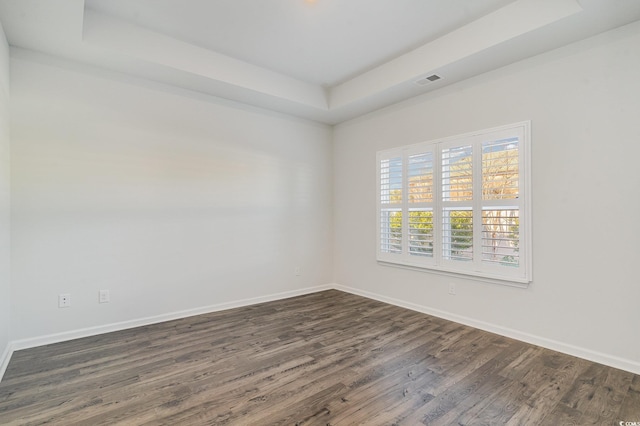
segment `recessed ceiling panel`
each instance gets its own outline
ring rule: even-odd
[[[351,78],[513,2],[509,0],[317,0],[127,0],[86,0],[86,7],[95,11],[113,16],[177,39],[311,83],[329,87]]]
[[[334,124],[418,95],[638,20],[640,16],[640,0],[0,0],[0,19],[14,59],[34,61],[143,84],[157,84],[161,90],[177,90],[186,96],[223,98],[322,122]],[[442,79],[423,85],[415,84],[434,74]]]

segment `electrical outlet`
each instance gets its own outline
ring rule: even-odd
[[[109,303],[110,301],[110,294],[109,290],[99,290],[99,303]]]
[[[456,295],[456,285],[452,283],[449,284],[449,289],[448,291],[449,295]]]
[[[70,307],[71,305],[71,298],[70,294],[59,294],[59,308],[63,308]]]
[[[301,268],[299,267],[295,267],[294,269],[294,273],[296,276],[300,276],[301,274]]]

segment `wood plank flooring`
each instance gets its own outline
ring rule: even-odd
[[[0,386],[0,425],[360,425],[617,425],[621,422],[640,422],[640,376],[478,330],[463,325],[342,292],[332,290],[304,296],[219,312],[15,352]]]

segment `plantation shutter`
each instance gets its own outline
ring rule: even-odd
[[[403,253],[403,216],[402,212],[403,202],[403,164],[401,151],[395,155],[385,156],[378,159],[378,172],[379,198],[378,203],[379,207],[378,212],[378,253],[384,257],[396,255]]]
[[[408,218],[407,222],[408,232],[408,254],[410,258],[417,259],[427,262],[434,257],[434,215],[435,187],[434,180],[435,176],[434,165],[434,150],[407,151],[407,176],[406,187],[408,199]]]
[[[428,142],[377,152],[377,257],[379,261],[500,280],[527,283],[531,280],[531,263],[529,173],[529,122],[515,124],[432,142]]]

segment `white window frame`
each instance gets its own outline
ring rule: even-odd
[[[377,168],[377,200],[376,243],[377,261],[384,264],[424,269],[440,273],[469,276],[486,281],[527,286],[532,280],[531,197],[531,121],[517,123],[416,144],[380,151],[376,154]],[[517,199],[501,200],[482,200],[482,142],[503,140],[511,137],[518,137],[518,185],[519,195]],[[482,251],[482,219],[483,209],[490,210],[493,206],[495,210],[504,209],[518,210],[518,266],[508,266],[483,260]],[[473,199],[468,201],[443,201],[442,153],[443,149],[472,145]],[[467,209],[473,212],[472,260],[467,261],[449,260],[444,256],[443,241],[446,237],[443,222],[444,208],[457,208],[461,210]],[[427,153],[431,153],[433,172],[433,199],[429,202],[409,203],[409,157]],[[409,211],[414,208],[432,209],[433,231],[433,251],[432,256],[417,255],[409,251]],[[392,205],[386,201],[382,201],[383,190],[381,172],[382,161],[399,158],[402,162],[401,187],[401,201]],[[392,252],[383,250],[382,222],[382,212],[393,208],[402,211],[402,246],[400,251]],[[396,174],[396,186],[400,177]]]

